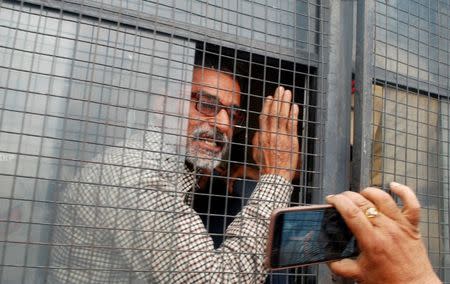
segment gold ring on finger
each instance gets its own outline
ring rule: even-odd
[[[365,210],[365,213],[366,217],[370,219],[371,218],[377,217],[379,214],[378,210],[374,207],[369,207],[369,208]]]

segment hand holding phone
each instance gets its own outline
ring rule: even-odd
[[[351,257],[358,255],[358,251],[355,238],[336,209],[330,205],[316,205],[312,206],[295,207],[275,210],[272,215],[269,232],[269,237],[267,247],[267,257],[266,266],[272,270],[289,268]]]
[[[358,241],[359,248],[361,252],[356,259],[345,259],[333,262],[329,266],[333,273],[346,278],[351,278],[360,283],[370,284],[387,283],[442,283],[435,273],[428,257],[427,252],[420,234],[419,226],[420,218],[420,204],[413,190],[406,186],[393,182],[389,185],[392,193],[398,195],[403,204],[400,208],[390,194],[377,188],[371,187],[363,189],[359,193],[348,191],[327,197],[327,201],[340,211],[348,226],[354,234]]]

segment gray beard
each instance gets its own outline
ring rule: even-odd
[[[199,127],[193,131],[192,136],[194,137],[189,137],[186,153],[186,161],[192,165],[196,169],[213,171],[214,169],[222,163],[222,159],[227,156],[229,148],[229,141],[226,136],[219,132],[214,133],[214,132],[211,128],[206,129],[203,127]],[[199,138],[206,134],[211,137],[216,141],[222,142],[223,144],[222,150],[218,153],[213,151],[209,151],[193,144],[192,142],[195,141],[202,140]]]

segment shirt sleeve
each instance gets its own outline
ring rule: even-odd
[[[163,212],[158,210],[172,211],[170,204],[175,203],[179,195],[175,187],[169,187],[168,184],[174,184],[184,168],[184,162],[180,164],[180,156],[173,154],[172,149],[159,143],[158,132],[149,131],[143,135],[136,135],[130,138],[125,145],[107,147],[105,151],[84,164],[80,172],[55,193],[55,218],[51,240],[52,246],[49,253],[49,270],[47,283],[127,283],[144,279],[148,282],[153,283],[151,259],[147,257],[154,246],[139,247],[142,234],[151,239],[146,242],[151,243],[153,237],[151,232],[159,230],[143,226],[141,220],[155,220]],[[159,205],[160,196],[170,200],[165,207]],[[174,224],[173,218],[164,222]]]
[[[263,175],[260,180],[248,203],[230,225],[226,232],[225,240],[219,249],[214,250],[212,240],[207,234],[200,219],[195,213],[187,214],[178,220],[180,226],[179,243],[178,251],[173,256],[173,266],[178,271],[163,281],[169,280],[173,283],[181,283],[188,280],[192,283],[263,283],[266,273],[264,266],[265,250],[270,214],[276,208],[287,206],[292,192],[292,185],[281,176],[273,175]]]
[[[53,247],[50,260],[51,271],[50,279],[57,283],[124,283],[142,280],[151,283],[262,283],[266,275],[263,263],[270,214],[275,208],[287,206],[292,190],[291,184],[282,177],[274,175],[266,175],[262,176],[248,203],[230,225],[226,232],[226,236],[222,246],[216,250],[198,214],[189,206],[183,202],[184,193],[177,182],[181,174],[178,158],[160,154],[161,149],[140,150],[129,145],[124,149],[111,149],[82,170],[78,181],[70,184],[61,196],[58,205]]]

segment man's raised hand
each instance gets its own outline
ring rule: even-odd
[[[261,113],[259,121],[260,125],[260,131],[256,133],[252,142],[255,147],[253,153],[253,158],[261,167],[261,174],[274,174],[282,176],[289,181],[293,180],[298,161],[299,142],[298,144],[297,130],[299,109],[297,104],[291,104],[292,94],[290,90],[286,90],[282,87],[278,87],[275,92],[275,96],[268,96],[265,101]]]

